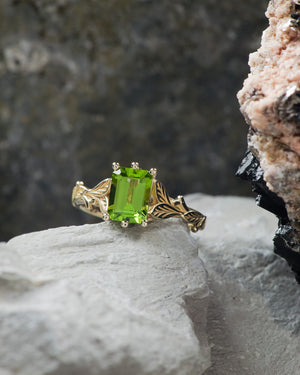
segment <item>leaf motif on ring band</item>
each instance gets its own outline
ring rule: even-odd
[[[155,186],[156,188],[156,195],[159,202],[163,202],[168,204],[171,205],[171,201],[169,197],[163,184],[157,181],[156,182]]]
[[[164,186],[160,182],[156,181],[155,186],[155,192],[157,200],[157,203],[152,206],[149,211],[150,215],[154,218],[166,219],[172,217],[180,217],[187,223],[191,230],[195,232],[200,229],[204,229],[206,218],[204,215],[197,211],[189,208],[186,204],[182,196],[175,199],[169,197]]]
[[[85,186],[81,183],[77,184],[76,185],[73,190],[72,198],[72,202],[75,207],[83,211],[98,217],[103,218],[103,216],[107,211],[109,196],[111,185],[111,179],[105,179],[98,184],[94,187],[90,189]]]
[[[181,216],[182,213],[180,211],[170,204],[164,203],[160,203],[154,207],[154,210],[152,211],[152,215],[156,217],[163,218],[163,219],[168,218],[174,216]]]

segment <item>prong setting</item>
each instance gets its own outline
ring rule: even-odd
[[[110,219],[109,214],[108,213],[104,213],[103,216],[103,220],[105,221],[109,221]]]
[[[129,224],[128,220],[123,220],[121,223],[121,227],[123,228],[127,228]]]
[[[119,163],[115,162],[111,164],[113,169],[112,177],[104,180],[99,183],[93,188],[87,188],[82,181],[77,181],[72,192],[72,203],[74,207],[98,217],[105,221],[118,221],[122,228],[128,228],[130,223],[135,224],[139,224],[143,227],[147,227],[149,222],[156,219],[162,219],[170,217],[179,217],[184,220],[192,232],[196,232],[200,229],[204,229],[206,217],[199,212],[188,207],[185,202],[183,196],[179,195],[175,199],[168,196],[164,187],[160,182],[156,180],[157,168],[152,168],[149,170],[139,168],[139,163],[133,161],[130,168],[120,167]],[[136,181],[144,183],[144,189],[135,189]]]
[[[147,227],[148,225],[148,221],[147,220],[143,220],[141,223],[142,228],[143,227]]]
[[[113,171],[115,171],[119,169],[120,168],[120,164],[117,162],[113,162],[112,165]]]
[[[150,172],[151,175],[155,178],[157,175],[157,169],[155,168],[151,168],[149,172]]]

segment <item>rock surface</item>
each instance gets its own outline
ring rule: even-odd
[[[156,224],[146,229],[139,227],[123,230],[117,225],[107,223],[52,229],[20,236],[0,248],[1,259],[0,276],[0,341],[6,344],[0,346],[0,372],[6,370],[8,374],[32,375],[119,374],[125,375],[142,374],[202,374],[210,363],[210,353],[206,336],[206,313],[208,301],[208,290],[205,271],[197,253],[197,245],[183,225],[171,221],[160,226]]]
[[[203,260],[209,276],[209,283],[211,290],[207,329],[211,350],[212,367],[206,371],[204,375],[294,375],[299,373],[300,365],[300,288],[285,261],[274,254],[272,250],[272,238],[277,222],[273,215],[257,207],[250,198],[218,197],[207,197],[203,199],[196,195],[189,198],[188,205],[201,210],[208,216],[207,227],[203,232],[195,235],[199,240],[199,255]]]
[[[298,239],[300,245],[300,134],[299,130],[300,122],[300,25],[300,7],[295,0],[272,0],[269,4],[267,14],[270,24],[263,34],[261,47],[254,53],[250,55],[249,64],[251,68],[251,72],[238,96],[241,105],[241,109],[250,127],[248,144],[251,150],[258,159],[264,172],[264,179],[271,190],[284,200],[289,218],[299,233]]]
[[[274,216],[256,206],[252,199],[232,197],[214,197],[197,194],[186,198],[188,205],[208,215],[206,230],[196,234],[189,234],[181,221],[171,220],[158,222],[145,228],[136,227],[123,231],[116,225],[108,223],[54,229],[16,237],[7,244],[0,244],[1,263],[0,270],[0,341],[7,344],[0,346],[0,374],[10,375],[23,374],[37,375],[94,374],[111,374],[242,375],[297,375],[300,367],[300,289],[286,263],[272,252],[272,236],[277,223]],[[197,259],[197,247],[202,261]],[[203,261],[209,278],[203,269]]]

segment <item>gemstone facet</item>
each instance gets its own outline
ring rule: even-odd
[[[147,219],[147,215],[152,184],[153,177],[147,170],[121,167],[112,173],[112,180],[109,198],[108,214],[111,220],[116,221],[127,221],[130,223],[136,223],[140,224]]]

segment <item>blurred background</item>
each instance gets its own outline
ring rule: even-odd
[[[89,188],[111,174],[111,162],[116,161],[127,167],[131,161],[139,161],[142,168],[157,167],[159,179],[165,184],[169,193],[174,195],[198,192],[210,194],[250,195],[250,186],[236,178],[234,174],[245,151],[247,127],[240,113],[236,95],[248,73],[248,54],[259,46],[262,30],[268,25],[264,15],[268,0],[225,0],[36,0],[0,0],[0,236],[0,240],[6,240],[18,234],[58,226],[94,222],[94,218],[73,208],[70,201],[72,188],[76,180],[83,180]]]

